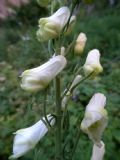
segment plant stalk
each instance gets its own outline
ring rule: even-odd
[[[62,140],[61,135],[61,117],[62,119],[61,115],[62,117],[61,108],[61,99],[60,84],[60,78],[58,75],[55,80],[55,84],[56,96],[56,108],[55,106],[56,110],[56,116],[57,120],[56,127],[55,139],[56,137],[55,146],[55,150],[56,148],[55,155],[55,160],[62,160],[62,153],[61,149],[62,145],[61,142],[62,144],[61,138]]]
[[[73,160],[74,155],[78,144],[79,143],[80,135],[80,131],[78,131],[75,142],[72,152],[71,156],[71,160]]]
[[[48,128],[52,127],[51,126],[50,123],[47,118],[46,106],[47,94],[47,90],[46,88],[44,95],[44,100],[43,111],[45,120]]]

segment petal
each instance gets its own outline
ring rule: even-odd
[[[103,95],[105,94],[97,93],[95,94],[94,94],[90,101],[89,102],[89,103],[86,108],[86,111],[98,111],[98,112],[105,107],[106,103],[106,97]]]
[[[103,160],[103,157],[105,153],[105,146],[103,142],[101,140],[101,147],[99,147],[94,144],[92,154],[91,160]]]
[[[103,132],[105,129],[107,125],[108,121],[107,115],[106,114],[104,115],[100,114],[102,113],[94,112],[90,112],[85,114],[85,118],[83,120],[81,124],[81,128],[83,131],[84,132],[87,134],[88,134],[89,138],[97,145],[100,146],[100,143]]]

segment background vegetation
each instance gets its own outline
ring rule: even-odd
[[[47,10],[39,7],[34,2],[17,10],[17,16],[14,18],[10,18],[8,21],[0,23],[0,160],[6,160],[12,151],[13,136],[12,133],[21,128],[29,126],[39,119],[42,114],[42,92],[35,95],[27,93],[20,88],[20,80],[19,76],[23,70],[34,67],[43,63],[46,59],[46,54],[48,54],[43,45],[36,40],[36,32],[38,23],[37,21],[39,17],[48,15]],[[73,99],[71,99],[69,110],[70,110],[72,127],[74,127],[75,117],[81,114],[81,120],[82,118],[84,109],[93,93],[98,92],[104,93],[107,97],[107,108],[109,115],[109,123],[107,128],[105,131],[103,138],[106,145],[106,149],[105,160],[119,160],[120,154],[119,146],[120,144],[120,126],[119,122],[120,114],[120,43],[120,5],[119,3],[112,7],[105,3],[97,3],[95,9],[88,14],[87,13],[86,6],[82,6],[77,20],[77,24],[72,34],[67,39],[72,40],[74,35],[80,32],[86,32],[88,39],[85,54],[81,58],[80,65],[84,64],[88,51],[94,48],[98,48],[101,52],[102,56],[101,62],[104,67],[104,72],[93,82],[87,81],[79,87],[78,91]],[[53,159],[54,146],[53,133],[49,134],[42,139],[35,150],[32,151],[20,159],[32,160],[31,155],[35,155],[35,160],[42,156],[42,160]],[[88,160],[91,154],[92,144],[86,135],[82,133],[74,160]],[[76,65],[77,59],[72,55],[72,51],[68,56],[69,62],[72,66],[67,73],[72,77],[72,67]],[[69,129],[70,134],[70,138],[73,142],[75,134]],[[69,79],[66,75],[64,82],[64,86]],[[48,103],[52,105],[50,96]],[[38,97],[36,102],[35,96]]]

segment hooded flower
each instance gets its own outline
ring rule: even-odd
[[[67,63],[65,57],[61,55],[57,55],[59,56],[56,56],[52,58],[47,62],[40,66],[39,67],[24,71],[21,76],[22,77],[22,81],[21,86],[24,90],[31,91],[37,91],[42,90],[47,87],[49,83],[50,83],[52,79],[54,79],[56,75],[57,75],[62,71],[66,64]]]
[[[39,120],[37,123],[32,126],[27,128],[21,129],[14,133],[15,135],[13,147],[13,155],[8,158],[12,159],[15,159],[20,157],[35,147],[36,145],[40,140],[48,131],[48,129],[42,120]],[[52,127],[55,123],[55,120],[53,116],[49,115],[47,115],[47,118],[51,125]],[[45,121],[45,118],[42,119]]]
[[[93,78],[97,75],[103,71],[103,69],[100,63],[100,54],[99,50],[95,49],[94,49],[92,50],[88,53],[88,55],[86,61],[83,67],[85,74],[88,75],[93,72],[93,75],[92,73],[91,78]]]
[[[62,7],[56,11],[52,16],[45,18],[41,18],[39,21],[39,30],[37,32],[37,37],[39,41],[47,41],[51,39],[53,39],[59,36],[59,35],[66,24],[69,18],[70,14],[69,8],[67,7]]]
[[[103,157],[105,153],[105,146],[103,142],[101,140],[101,147],[99,147],[94,144],[92,154],[91,160],[103,160]]]
[[[89,138],[94,142],[94,144],[100,147],[101,147],[101,137],[105,128],[106,128],[108,119],[107,115],[107,111],[104,108],[106,104],[106,98],[103,94],[99,93],[98,93],[94,95],[91,99],[88,105],[87,105],[84,118],[81,123],[81,128],[87,135],[88,133]]]
[[[87,39],[86,34],[85,33],[81,33],[77,36],[79,37],[77,38],[74,50],[74,53],[77,55],[81,55],[82,54],[85,47],[85,46]]]

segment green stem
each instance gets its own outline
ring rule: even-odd
[[[80,131],[78,131],[75,142],[71,155],[71,160],[73,160],[73,159],[77,146],[79,142],[80,136]]]
[[[57,119],[56,128],[56,134],[55,132],[56,139],[55,144],[56,150],[55,154],[56,152],[55,159],[56,160],[62,160],[62,156],[61,147],[62,146],[61,141],[62,137],[61,139],[61,115],[62,117],[61,108],[61,101],[60,86],[60,78],[58,75],[55,80],[55,84],[56,94],[56,115]]]
[[[71,52],[72,54],[73,50],[76,40],[76,36],[74,36],[74,38],[72,42],[71,42],[66,50],[65,55],[66,56]]]
[[[52,46],[52,40],[49,40],[48,42],[48,46],[49,56],[50,57],[53,55],[50,53],[53,53]]]
[[[66,104],[65,109],[62,116],[61,125],[63,129],[63,126],[65,118],[67,111],[67,106]]]
[[[47,94],[47,89],[45,90],[44,99],[43,112],[46,124],[47,124],[49,130],[50,126],[51,127],[50,123],[47,118],[46,106]]]

